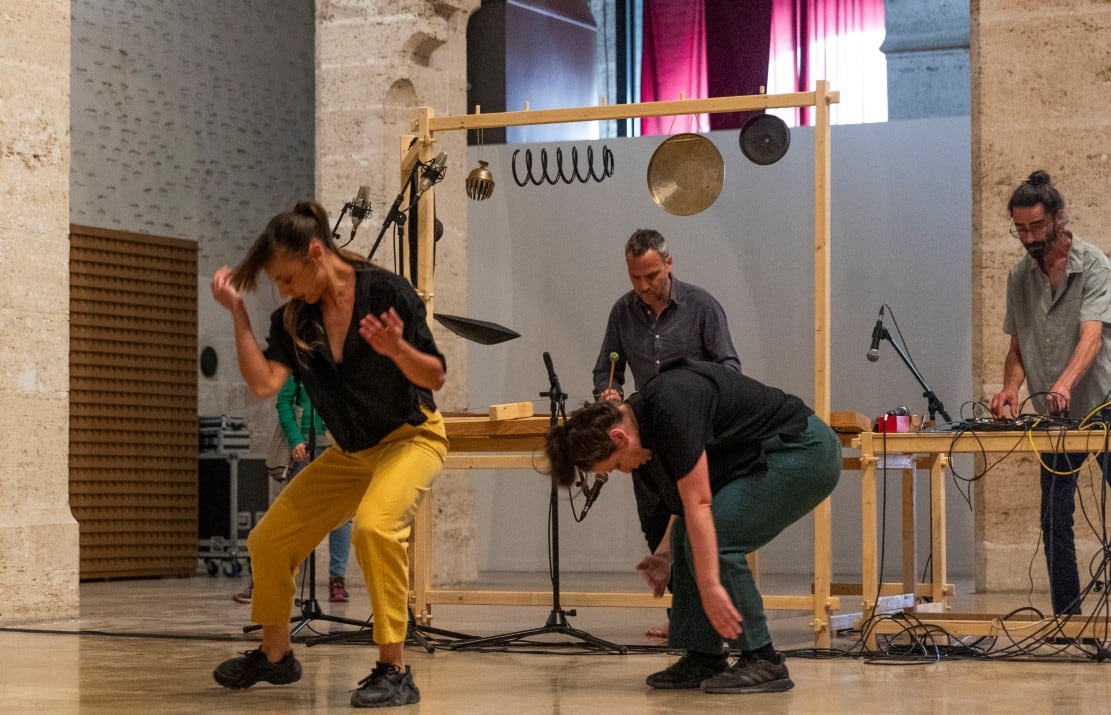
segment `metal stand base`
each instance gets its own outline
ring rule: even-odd
[[[473,639],[475,636],[420,625],[416,623],[414,615],[410,609],[405,644],[420,647],[430,653],[434,652],[436,645],[449,645],[446,639],[459,640]],[[306,647],[326,643],[345,643],[374,644],[370,618],[359,631],[335,633],[308,638],[304,640]],[[428,636],[439,636],[435,643]]]
[[[370,621],[363,621],[325,614],[322,610],[315,596],[315,583],[316,578],[315,551],[310,553],[306,560],[306,578],[308,582],[308,598],[298,599],[293,602],[301,608],[301,614],[290,618],[290,623],[295,624],[291,629],[291,638],[296,639],[301,631],[315,621],[323,621],[344,624],[362,628],[367,625]],[[243,632],[248,633],[263,628],[256,623],[243,627]]]
[[[576,611],[566,611],[557,608],[552,610],[545,625],[541,627],[488,637],[457,641],[449,646],[452,650],[487,649],[515,646],[558,647],[568,645],[576,645],[594,651],[621,654],[626,654],[628,650],[626,646],[618,645],[571,626],[567,620],[567,615],[574,616]],[[531,641],[526,639],[552,633],[568,635],[579,640],[578,644],[566,644],[555,642]]]

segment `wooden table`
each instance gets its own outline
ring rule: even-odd
[[[862,521],[862,612],[865,619],[876,613],[878,595],[891,595],[890,587],[879,584],[877,518],[877,468],[881,459],[896,454],[915,455],[911,472],[922,466],[928,470],[930,482],[930,521],[932,565],[929,581],[924,584],[914,584],[913,539],[904,539],[904,592],[916,596],[928,596],[934,607],[915,606],[909,609],[920,621],[939,624],[951,633],[974,635],[1002,635],[1008,625],[1001,616],[979,615],[971,617],[928,611],[945,603],[945,597],[952,594],[952,587],[947,584],[945,486],[945,473],[949,454],[1026,453],[1064,451],[1098,453],[1104,450],[1104,433],[1096,430],[1056,431],[980,431],[962,434],[954,432],[883,433],[863,432],[850,442],[860,453]],[[868,633],[867,645],[875,647],[877,634],[899,632],[903,627],[896,624],[881,625]],[[904,538],[907,533],[909,517],[911,533],[916,528],[913,522],[913,508],[906,510],[907,499],[913,500],[913,488],[908,492],[904,479]],[[1065,633],[1075,636],[1083,631],[1084,625],[1076,622],[1065,627]],[[1017,619],[1009,626],[1014,632],[1021,628],[1029,630],[1031,621]],[[907,574],[908,558],[911,570]]]
[[[509,420],[492,420],[485,416],[449,416],[444,417],[450,445],[443,469],[534,469],[543,463],[543,438],[549,428],[549,416],[545,415]],[[552,591],[521,591],[462,589],[454,590],[433,588],[431,584],[432,530],[428,499],[422,501],[414,520],[412,605],[415,618],[423,625],[430,625],[432,604],[516,605],[552,606]],[[815,583],[825,583],[825,592],[794,595],[764,595],[765,609],[812,611],[816,645],[828,647],[830,613],[840,607],[839,597],[829,595],[829,574],[823,579],[815,579]],[[565,591],[561,589],[560,600],[564,607],[594,606],[601,607],[670,607],[671,597],[655,598],[650,593]],[[829,529],[815,525],[815,548],[829,552]]]

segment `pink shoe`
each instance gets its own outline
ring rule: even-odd
[[[329,602],[348,602],[349,596],[345,586],[345,581],[344,577],[332,577],[329,581]]]

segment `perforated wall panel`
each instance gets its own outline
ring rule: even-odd
[[[197,565],[197,453],[197,249],[196,242],[71,225],[70,274],[71,293],[70,404],[70,501],[73,514],[80,525],[80,578],[192,575]]]

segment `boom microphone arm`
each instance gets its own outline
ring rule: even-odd
[[[931,420],[935,419],[938,413],[947,422],[952,421],[940,400],[926,382],[921,373],[913,361],[901,346],[893,340],[888,330],[884,326],[880,337],[889,343],[924,390],[923,395],[928,400],[928,412]]]

